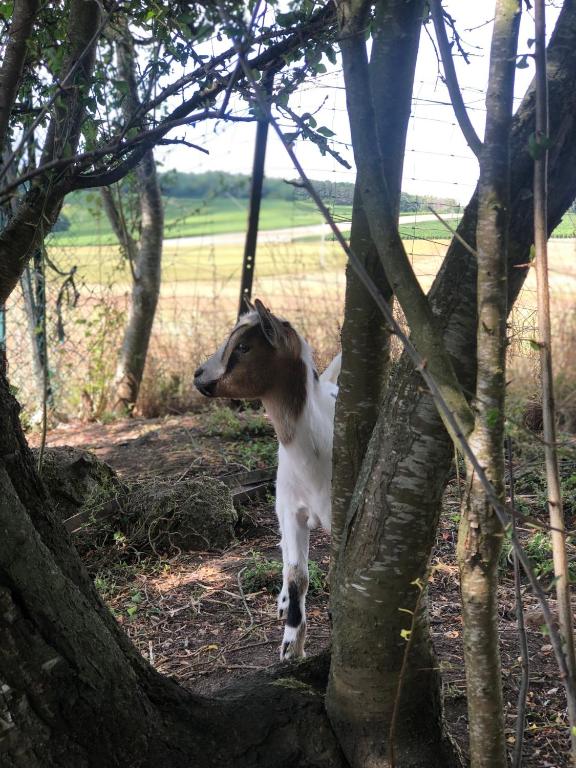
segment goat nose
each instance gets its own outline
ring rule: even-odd
[[[195,371],[194,376],[196,378],[200,377],[203,373],[204,372],[204,368],[202,367],[200,367]]]

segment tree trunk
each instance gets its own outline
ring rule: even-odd
[[[333,595],[334,635],[333,658],[327,700],[330,715],[346,751],[357,765],[387,765],[386,741],[406,646],[400,634],[412,624],[408,612],[414,609],[418,593],[411,582],[424,579],[440,511],[442,495],[454,449],[429,394],[423,390],[421,378],[404,355],[394,368],[346,519],[336,587]],[[571,1],[563,9],[549,48],[552,153],[550,175],[549,232],[556,226],[576,195],[576,94],[572,86],[576,73],[576,7]],[[476,375],[476,260],[454,240],[428,297],[464,392],[474,392]],[[450,747],[444,760],[436,726],[438,689],[424,628],[417,617],[402,690],[401,713],[396,734],[398,766],[449,765]],[[530,90],[513,121],[510,236],[508,254],[508,304],[511,308],[525,278],[532,239],[532,209],[530,202],[533,164],[527,150],[529,137],[534,131],[534,97]],[[473,196],[458,231],[465,241],[475,246],[477,198]],[[410,752],[411,737],[423,743],[429,737],[429,752],[423,750],[416,759]],[[430,726],[435,730],[436,741],[431,737]]]
[[[343,357],[336,410],[334,445],[334,475],[332,509],[332,567],[337,561],[346,514],[362,462],[377,416],[389,363],[390,332],[382,315],[349,265],[346,274],[345,314],[341,337]],[[395,218],[399,214],[402,174],[407,127],[411,108],[412,88],[422,22],[423,2],[406,3],[402,0],[393,0],[384,8],[381,4],[377,7],[370,64],[371,81],[378,84],[372,91],[379,152],[388,183],[391,203]],[[392,293],[371,235],[361,196],[357,190],[354,197],[350,243],[352,250],[363,263],[374,281],[391,301]]]
[[[97,40],[94,34],[99,25],[101,17],[100,4],[91,0],[73,0],[70,4],[67,44],[62,47],[65,53],[61,82],[66,81],[66,88],[60,87],[52,110],[53,116],[48,128],[42,154],[42,163],[58,157],[71,157],[77,148],[86,106],[83,94],[92,74]],[[37,248],[41,245],[57,219],[62,206],[64,195],[68,191],[69,173],[64,172],[55,179],[54,175],[34,180],[7,226],[0,232],[0,304],[4,302],[18,283],[25,265]],[[7,95],[0,92],[0,99]],[[3,106],[11,108],[10,102]]]
[[[263,675],[230,688],[211,700],[196,696],[155,672],[138,654],[101,601],[69,540],[69,536],[52,511],[18,422],[18,407],[3,376],[0,380],[0,565],[0,678],[3,696],[0,705],[0,747],[2,766],[11,768],[106,768],[110,766],[180,768],[196,766],[313,766],[328,768],[344,766],[339,749],[324,712],[322,693],[329,665],[326,656],[303,665],[283,666],[278,675]]]
[[[112,410],[119,413],[130,414],[136,403],[143,375],[160,289],[164,215],[160,186],[157,175],[153,151],[149,149],[136,169],[137,206],[139,211],[140,234],[138,243],[132,238],[120,204],[116,205],[109,189],[103,189],[104,204],[108,217],[130,263],[132,278],[132,288],[129,314],[118,359],[115,377]],[[119,74],[128,87],[122,106],[127,127],[136,120],[140,106],[137,83],[134,44],[129,28],[123,27],[116,44]]]
[[[145,365],[160,289],[163,234],[163,208],[153,152],[149,150],[136,170],[138,182],[138,192],[142,223],[140,239],[132,250],[133,256],[131,260],[132,274],[132,288],[129,314],[118,359],[114,383],[114,398],[112,410],[123,413],[131,413],[137,400]]]
[[[383,626],[377,617],[381,607],[380,595],[371,591],[372,580],[367,572],[347,588],[357,598],[354,607],[342,595],[350,575],[349,559],[360,557],[363,545],[351,555],[350,540],[346,543],[345,563],[338,564],[350,501],[381,404],[383,382],[388,368],[389,334],[384,319],[349,266],[347,273],[345,318],[342,335],[343,360],[335,430],[333,508],[333,568],[336,574],[332,592],[332,609],[334,617],[333,660],[327,706],[346,753],[353,766],[383,765],[389,751],[385,732],[389,729],[397,693],[397,677],[389,675],[390,667],[400,669],[406,645],[399,632],[406,626],[405,615],[398,614],[399,622]],[[405,140],[410,110],[413,78],[422,20],[423,2],[378,4],[370,65],[371,93],[380,155],[395,226],[399,210]],[[398,744],[397,757],[400,765],[428,765],[434,754],[438,766],[457,762],[443,733],[439,687],[435,672],[413,675],[413,669],[435,670],[436,666],[428,634],[424,600],[421,604],[411,644],[411,664],[404,682],[396,733]],[[354,203],[351,238],[352,251],[361,258],[384,293],[391,294],[369,227],[362,196],[359,192],[368,181],[360,176]],[[418,587],[409,586],[404,605],[413,607],[419,596]],[[374,501],[374,526],[384,517],[381,497]],[[355,664],[351,658],[362,646],[360,664]],[[384,648],[391,652],[383,666],[381,653]],[[420,714],[422,706],[427,713],[425,728]],[[410,690],[418,691],[415,700],[410,697]]]
[[[44,331],[43,315],[46,311],[45,272],[41,258],[34,254],[34,271],[27,265],[22,275],[20,282],[29,335],[34,385],[37,399],[36,406],[38,411],[45,397],[48,409],[52,409],[54,404],[49,372],[46,359],[47,340]]]
[[[507,302],[506,267],[509,208],[509,144],[512,115],[516,53],[521,9],[518,0],[501,0],[497,3],[491,51],[485,137],[480,156],[480,176],[478,196],[478,219],[476,233],[478,270],[477,285],[478,301],[476,411],[475,427],[469,439],[470,445],[500,499],[504,501],[504,450],[506,335]],[[462,507],[458,547],[464,627],[464,643],[470,735],[471,765],[475,768],[506,768],[507,764],[497,614],[498,563],[504,532],[471,463],[467,461],[467,491]]]

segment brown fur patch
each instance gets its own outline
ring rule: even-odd
[[[302,569],[296,565],[288,565],[288,581],[296,584],[299,595],[306,594],[309,584],[309,579],[307,571]]]
[[[306,367],[301,357],[301,343],[298,335],[289,323],[281,322],[282,333],[277,346],[272,346],[266,339],[256,319],[256,324],[252,323],[237,326],[232,332],[222,354],[222,361],[226,371],[215,384],[214,396],[238,399],[260,399],[264,401],[275,426],[279,440],[284,444],[290,443],[294,436],[296,422],[302,412],[306,399]],[[247,352],[236,351],[239,344],[249,347]]]

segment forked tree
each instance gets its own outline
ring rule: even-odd
[[[3,764],[25,768],[60,766],[273,766],[389,766],[392,728],[395,765],[407,768],[459,765],[459,756],[448,737],[442,715],[439,675],[432,650],[422,589],[440,512],[441,499],[453,453],[452,441],[423,382],[406,355],[391,367],[383,355],[388,331],[359,282],[350,279],[347,294],[343,386],[337,421],[333,592],[334,640],[329,686],[324,700],[329,661],[326,655],[248,679],[215,697],[199,697],[154,671],[136,651],[101,600],[46,495],[19,424],[17,404],[2,373],[0,384],[0,673],[2,684],[0,743]],[[415,61],[424,3],[387,0],[376,4],[340,3],[338,23],[351,120],[365,119],[352,127],[358,174],[352,243],[385,291],[403,304],[416,345],[436,374],[446,398],[471,431],[474,422],[464,393],[474,392],[477,369],[476,350],[478,289],[476,257],[454,239],[428,297],[419,292],[403,261],[396,223],[401,167]],[[99,3],[72,0],[67,18],[68,45],[46,140],[43,169],[25,195],[17,214],[0,236],[0,298],[10,295],[27,259],[55,219],[66,191],[120,178],[163,133],[150,125],[144,138],[121,137],[114,148],[83,166],[77,152],[87,103],[82,94],[91,77],[95,35],[102,22]],[[549,47],[551,154],[548,227],[551,232],[576,195],[576,9],[574,0],[566,0]],[[534,99],[529,91],[512,123],[507,295],[511,307],[525,277],[532,237],[530,136],[534,131]],[[14,12],[23,21],[13,32],[15,50],[5,51],[5,60],[22,73],[26,44],[34,40],[37,4],[16,2]],[[282,38],[296,46],[332,28],[335,8],[327,5]],[[473,195],[458,230],[461,238],[475,250],[480,195]],[[0,71],[0,136],[5,137],[3,118],[16,105],[18,88],[8,88],[3,65]],[[364,37],[368,21],[374,38],[369,61]],[[228,83],[213,82],[214,89],[225,95]],[[398,101],[398,110],[390,110],[387,97]],[[284,49],[275,61],[290,58]],[[177,110],[172,121],[187,117]],[[191,114],[199,102],[186,104]],[[105,156],[107,169],[97,164]]]

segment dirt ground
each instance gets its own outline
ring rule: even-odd
[[[207,692],[236,677],[277,664],[281,627],[276,618],[274,589],[279,585],[276,563],[280,557],[272,494],[244,509],[237,541],[224,552],[184,552],[164,558],[119,552],[118,542],[88,554],[86,562],[105,600],[140,651],[158,670],[194,690]],[[274,440],[264,423],[252,414],[228,415],[224,409],[213,410],[152,420],[134,419],[108,424],[67,424],[48,432],[48,446],[73,445],[91,450],[127,479],[180,478],[202,474],[219,476],[244,467],[250,469],[270,466],[275,452]],[[442,521],[432,562],[429,603],[432,633],[442,671],[446,712],[453,733],[466,754],[467,738],[466,692],[463,666],[462,627],[455,550],[458,504],[456,478],[446,492]],[[523,766],[530,768],[562,768],[569,765],[565,700],[549,639],[540,631],[542,622],[535,599],[525,587],[524,603],[530,658],[530,672]],[[521,670],[511,566],[504,564],[499,595],[499,616],[508,744],[512,753],[514,747],[517,701]],[[327,572],[329,552],[328,535],[313,531],[310,557],[319,567],[308,602],[308,654],[312,654],[330,644],[330,625],[327,613],[328,596],[322,574]],[[527,492],[525,503],[536,503]]]

